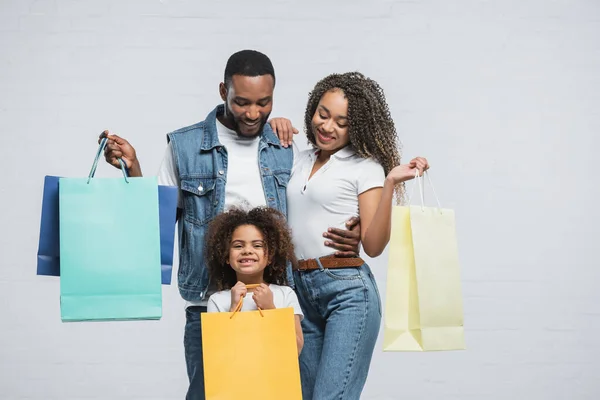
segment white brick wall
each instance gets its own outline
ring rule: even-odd
[[[360,70],[383,84],[404,145],[406,159],[420,153],[430,158],[435,186],[444,204],[456,209],[463,278],[468,351],[430,354],[382,353],[378,344],[364,399],[598,399],[600,386],[597,381],[600,265],[594,249],[598,240],[599,212],[592,200],[600,197],[597,173],[591,160],[600,144],[600,2],[587,0],[423,1],[237,1],[233,2],[177,1],[31,1],[4,0],[0,2],[0,130],[2,142],[0,297],[0,399],[182,399],[187,386],[182,343],[184,308],[175,286],[164,287],[164,317],[160,322],[60,323],[58,279],[34,276],[43,175],[81,176],[87,173],[96,147],[95,138],[104,129],[112,129],[136,144],[146,174],[157,171],[164,149],[166,132],[200,120],[219,101],[217,89],[227,56],[241,48],[258,48],[271,56],[278,75],[274,115],[288,116],[300,128],[308,92],[319,78],[333,71]],[[385,255],[372,263],[383,293],[385,289]],[[116,171],[103,164],[98,175],[115,177]]]

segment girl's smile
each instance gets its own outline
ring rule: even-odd
[[[231,241],[228,262],[238,276],[243,275],[247,277],[261,276],[268,263],[266,247],[262,232],[256,227],[252,225],[241,225],[234,230]]]

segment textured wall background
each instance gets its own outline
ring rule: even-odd
[[[405,158],[423,154],[431,160],[433,181],[444,205],[456,209],[464,295],[468,351],[424,354],[383,353],[378,343],[364,399],[597,399],[600,395],[597,331],[600,327],[599,263],[595,249],[599,238],[598,177],[591,161],[599,145],[600,115],[600,2],[578,0],[345,1],[333,2],[275,0],[254,2],[0,0],[0,130],[2,145],[0,296],[0,399],[182,399],[187,385],[182,342],[185,311],[175,285],[164,287],[164,318],[159,322],[60,323],[58,279],[35,276],[43,175],[84,176],[89,171],[99,132],[108,128],[128,138],[136,146],[145,174],[155,174],[165,150],[165,133],[200,120],[219,102],[217,89],[228,55],[242,48],[257,48],[272,57],[278,77],[274,115],[287,116],[300,128],[308,92],[317,80],[330,73],[358,69],[383,84],[404,145]],[[372,263],[384,296],[386,254]],[[118,176],[118,172],[102,164],[98,176]]]

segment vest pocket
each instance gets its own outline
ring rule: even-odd
[[[217,206],[215,192],[216,178],[189,178],[187,179],[182,179],[180,183],[184,205],[184,219],[187,221],[197,225],[204,225],[214,218],[215,211]]]
[[[290,179],[290,173],[281,171],[280,173],[279,171],[274,173],[274,176],[278,186],[283,188],[285,189]]]
[[[182,217],[179,223],[182,224],[182,241],[185,247],[182,245],[180,256],[179,279],[180,287],[191,288],[201,284],[203,268],[199,267],[203,264],[204,236],[206,229],[206,225],[214,218],[217,208],[215,204],[216,199],[215,190],[216,182],[216,178],[182,178],[180,183],[183,207],[184,209]]]

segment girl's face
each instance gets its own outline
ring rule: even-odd
[[[312,119],[312,128],[315,138],[317,147],[321,150],[332,153],[346,146],[350,142],[348,131],[348,120],[347,116],[348,110],[348,102],[344,95],[343,91],[339,89],[334,89],[325,93],[320,100]]]
[[[268,264],[267,250],[263,235],[259,229],[252,225],[241,225],[234,230],[231,241],[230,246],[228,263],[236,273],[238,277],[241,275],[248,277],[253,277],[259,275],[262,277],[264,270]]]

